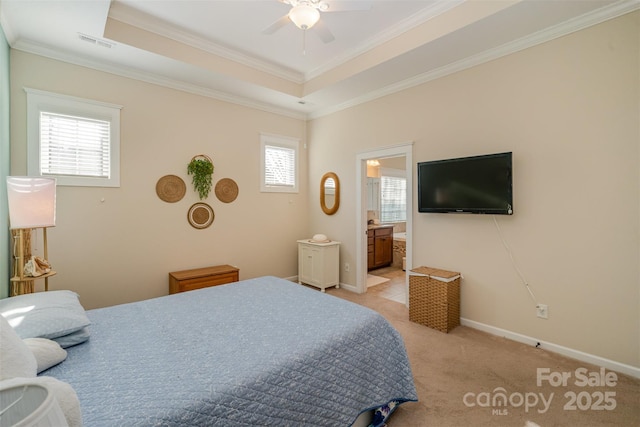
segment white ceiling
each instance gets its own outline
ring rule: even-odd
[[[289,11],[290,6],[277,0],[0,0],[0,20],[11,47],[57,59],[295,117],[316,117],[445,75],[586,27],[640,8],[639,0],[352,0],[348,1],[326,0],[332,9],[351,8],[358,10],[321,13],[320,23],[336,37],[334,41],[324,44],[313,27],[305,33],[290,22],[270,36],[261,32]]]

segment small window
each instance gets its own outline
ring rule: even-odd
[[[299,140],[291,138],[261,134],[261,192],[283,192],[298,193],[298,162]]]
[[[403,176],[405,172],[391,169],[383,169],[381,173],[380,186],[380,218],[381,222],[385,223],[402,222],[406,221],[406,178]]]
[[[119,134],[120,106],[29,89],[25,89],[27,93],[27,103],[28,175],[33,176],[43,176],[56,178],[58,185],[77,186],[119,187]]]

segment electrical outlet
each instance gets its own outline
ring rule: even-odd
[[[536,308],[537,316],[537,317],[545,319],[548,319],[548,306],[545,304],[537,304]]]
[[[350,265],[349,263],[345,263],[344,266],[345,271],[348,272],[350,271]]]

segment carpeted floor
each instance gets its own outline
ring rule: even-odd
[[[542,427],[555,426],[640,426],[640,380],[608,371],[602,372],[598,367],[462,326],[458,327],[446,334],[409,321],[407,308],[402,304],[369,293],[360,295],[341,289],[328,289],[327,293],[374,309],[388,319],[403,336],[412,367],[419,401],[402,404],[390,418],[388,427],[507,426],[524,427],[528,420]],[[566,376],[566,385],[552,381]],[[501,405],[500,396],[506,396],[505,404]],[[546,373],[538,374],[538,369],[547,369]]]

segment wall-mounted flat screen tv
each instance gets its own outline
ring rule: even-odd
[[[417,166],[418,182],[418,211],[428,213],[459,213],[498,214],[509,215],[513,214],[512,165],[512,152],[442,160],[419,162]]]

